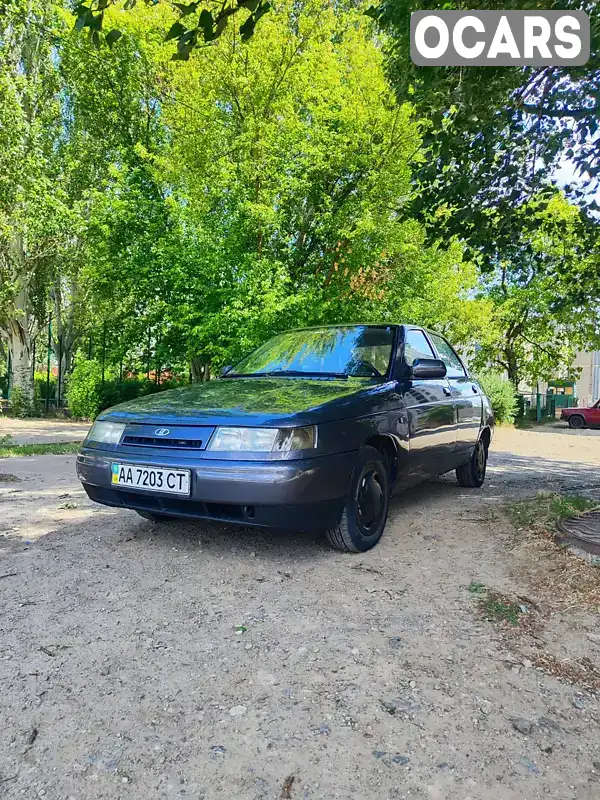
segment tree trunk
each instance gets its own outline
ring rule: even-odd
[[[205,362],[203,358],[197,357],[191,360],[190,365],[190,369],[193,383],[206,382],[210,379],[210,364]]]
[[[65,385],[70,374],[73,356],[80,334],[76,327],[75,320],[75,303],[74,299],[78,290],[78,283],[73,283],[63,288],[58,280],[51,293],[54,304],[54,316],[52,349],[58,363],[60,359],[57,380],[57,398],[60,397],[61,402],[64,406]],[[63,291],[71,301],[65,310],[63,299]],[[60,377],[60,387],[58,383]]]
[[[31,358],[33,341],[35,334],[35,325],[31,315],[30,288],[30,275],[25,254],[22,235],[18,232],[14,232],[9,236],[8,247],[3,254],[8,267],[9,275],[15,287],[14,294],[5,308],[0,309],[2,328],[6,333],[12,365],[11,390],[18,389],[22,392],[25,404],[32,405],[34,397],[34,384]]]
[[[15,322],[11,327],[8,336],[8,343],[12,366],[11,385],[11,394],[16,388],[22,392],[24,401],[29,405],[33,404],[34,394],[34,386],[31,357],[32,340],[27,330],[21,325]]]
[[[504,356],[507,369],[507,375],[514,387],[518,394],[520,381],[520,371],[518,361],[514,350],[510,345],[504,348]]]

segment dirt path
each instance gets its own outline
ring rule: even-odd
[[[477,612],[468,587],[473,580],[516,595],[534,590],[523,569],[527,552],[500,511],[506,498],[532,494],[539,488],[600,485],[600,439],[595,435],[501,430],[496,438],[488,482],[483,491],[465,491],[450,476],[395,499],[387,534],[376,549],[358,558],[333,552],[319,539],[178,522],[159,528],[133,514],[91,506],[73,476],[74,457],[54,456],[0,461],[0,470],[17,479],[0,485],[0,797],[140,800],[158,798],[294,798],[473,800],[597,800],[600,796],[600,705],[596,694],[541,672]],[[556,613],[535,643],[560,659],[585,657],[598,666],[600,656],[598,614]]]
[[[0,438],[10,436],[15,445],[79,441],[84,439],[91,424],[55,419],[19,419],[0,416]]]

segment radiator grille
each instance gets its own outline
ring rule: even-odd
[[[159,447],[173,449],[203,449],[203,440],[199,439],[165,438],[159,437],[143,436],[125,435],[121,443],[125,445],[155,447]]]

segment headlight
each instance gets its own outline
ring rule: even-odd
[[[95,422],[92,426],[86,438],[85,442],[92,441],[97,443],[110,444],[118,444],[126,426],[124,424],[120,424],[109,422]]]
[[[282,452],[316,448],[317,434],[315,425],[311,427],[282,429],[270,428],[241,428],[219,427],[209,443],[208,450],[226,452],[269,452],[273,451]]]

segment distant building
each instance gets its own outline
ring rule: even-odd
[[[582,352],[577,354],[574,365],[580,369],[580,375],[575,381],[559,380],[539,383],[539,390],[541,394],[551,393],[559,396],[574,395],[577,399],[577,405],[584,407],[590,405],[600,397],[600,351]],[[525,390],[533,393],[537,390],[535,386]],[[557,400],[557,407],[567,405]]]
[[[575,365],[581,368],[581,374],[576,383],[576,395],[579,401],[579,406],[584,406],[589,405],[600,398],[600,350],[591,352],[579,353],[575,361]]]

